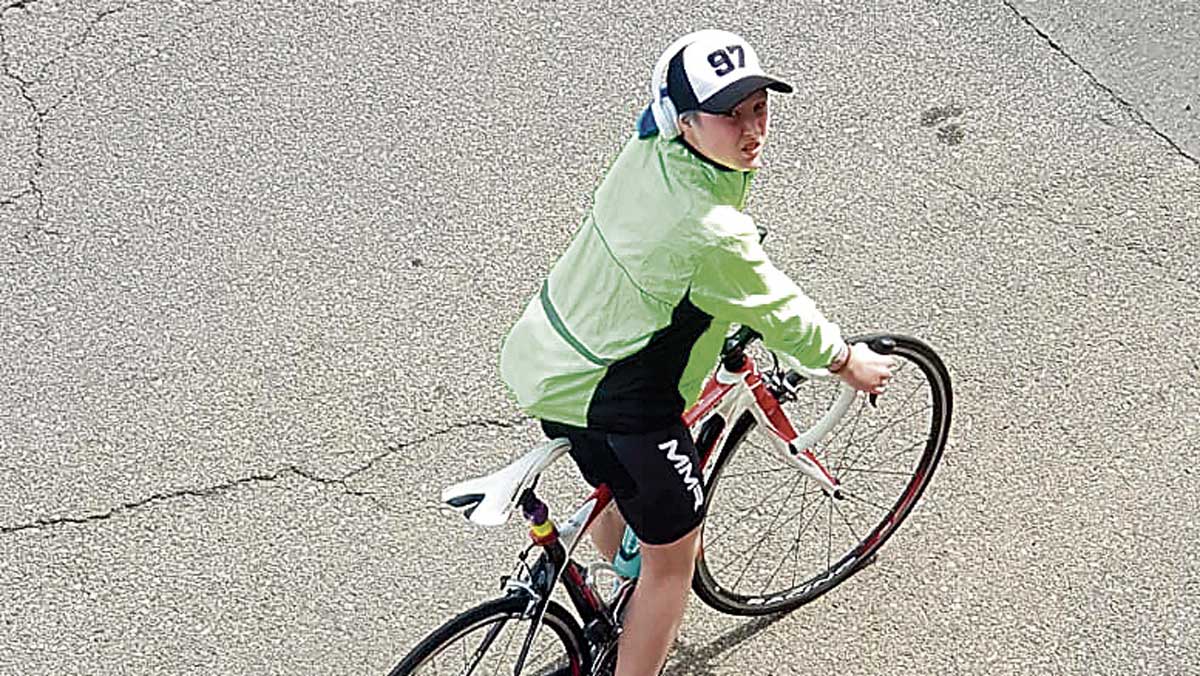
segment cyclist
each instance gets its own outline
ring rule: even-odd
[[[641,571],[620,638],[616,676],[654,674],[662,667],[684,612],[705,505],[697,451],[680,415],[698,396],[732,322],[747,325],[761,333],[766,345],[811,367],[827,367],[859,391],[881,393],[891,376],[892,360],[858,344],[851,347],[792,280],[771,264],[762,248],[760,231],[743,210],[752,176],[761,167],[769,120],[769,91],[791,93],[793,87],[763,72],[754,50],[739,35],[708,29],[679,38],[660,56],[651,79],[652,102],[601,183],[578,232],[506,338],[501,355],[502,377],[524,411],[540,419],[548,436],[570,438],[572,456],[591,485],[609,484],[618,510],[608,509],[592,528],[594,542],[604,555],[614,557],[627,522],[641,544]]]

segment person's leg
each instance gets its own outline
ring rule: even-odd
[[[570,454],[575,461],[586,481],[593,487],[606,483],[617,492],[633,483],[623,471],[613,456],[605,433],[566,425],[552,421],[542,420],[541,425],[546,436],[551,439],[566,438],[571,442]],[[626,525],[625,520],[614,504],[610,504],[598,517],[588,530],[598,551],[610,562],[614,560],[619,549]]]
[[[618,660],[615,676],[651,676],[658,673],[677,634],[684,612],[689,592],[700,529],[697,527],[676,541],[665,545],[641,544],[641,572],[626,615],[619,641]]]
[[[607,443],[629,483],[614,491],[618,508],[638,537],[641,555],[640,574],[625,618],[619,643],[616,676],[654,676],[662,666],[680,626],[688,597],[704,508],[704,499],[698,456],[689,432],[681,423],[668,428],[641,434],[608,434]]]
[[[595,520],[589,530],[594,545],[608,562],[612,562],[616,556],[626,527],[626,522],[614,504],[610,504]]]

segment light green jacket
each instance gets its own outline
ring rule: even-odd
[[[841,344],[841,335],[790,278],[769,262],[753,219],[742,213],[753,174],[718,167],[677,140],[633,137],[626,144],[595,194],[594,204],[571,242],[504,341],[501,356],[501,375],[522,409],[533,416],[575,426],[635,432],[674,420],[697,398],[707,374],[712,371],[731,323],[749,325],[763,335],[767,347],[790,354],[805,366],[827,366]]]

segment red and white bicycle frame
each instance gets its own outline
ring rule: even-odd
[[[733,372],[720,365],[708,380],[697,403],[683,414],[682,419],[694,436],[713,415],[720,415],[726,423],[715,439],[700,449],[702,471],[706,482],[716,464],[718,449],[722,448],[733,425],[747,411],[753,415],[757,424],[765,429],[778,455],[812,479],[829,495],[839,495],[839,480],[824,467],[810,449],[833,429],[853,403],[857,394],[854,389],[843,383],[839,396],[829,410],[802,434],[797,433],[775,396],[767,390],[763,376],[750,356],[745,354],[742,366]],[[611,500],[611,493],[606,485],[595,490],[570,518],[558,524],[558,537],[570,556],[573,552],[582,535]],[[796,364],[789,365],[808,379],[829,379],[835,377],[824,369],[807,369]],[[564,447],[546,465],[567,451]]]

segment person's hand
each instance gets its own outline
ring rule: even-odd
[[[856,390],[873,394],[882,394],[891,378],[896,364],[894,357],[879,354],[871,350],[866,343],[857,343],[850,346],[850,357],[847,363],[835,374],[841,379]]]

